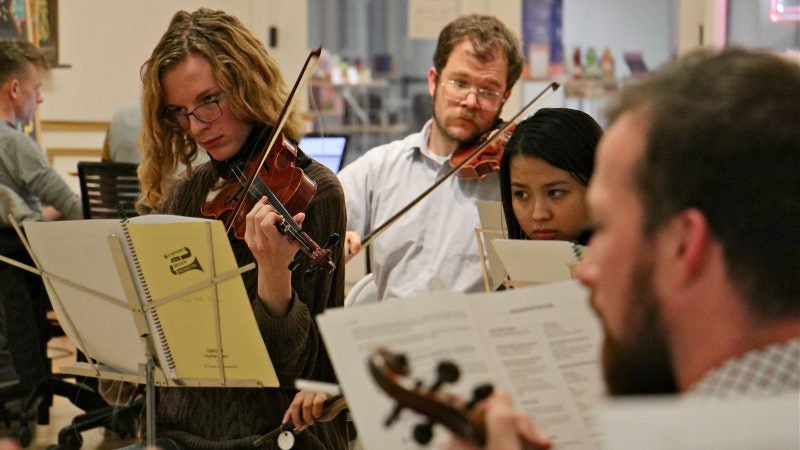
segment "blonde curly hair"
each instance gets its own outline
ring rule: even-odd
[[[142,105],[144,126],[141,140],[143,156],[138,170],[142,191],[138,206],[143,210],[159,211],[169,186],[174,180],[174,172],[179,163],[186,165],[188,175],[192,170],[191,162],[198,152],[197,143],[185,133],[172,128],[164,122],[165,98],[161,82],[164,75],[191,54],[202,56],[211,66],[216,80],[231,103],[231,109],[238,118],[254,124],[275,124],[289,92],[276,62],[266,51],[262,44],[238,19],[221,11],[201,8],[191,13],[182,10],[174,15],[167,30],[140,71],[143,87]],[[291,111],[283,131],[287,137],[296,140],[301,136],[305,125],[296,109]]]

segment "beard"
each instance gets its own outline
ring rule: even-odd
[[[652,264],[648,263],[637,266],[634,273],[630,291],[632,296],[631,309],[628,315],[629,331],[619,338],[615,338],[604,325],[605,337],[603,345],[603,370],[608,392],[611,396],[657,394],[672,394],[678,392],[663,322],[660,314],[658,297],[652,284]]]
[[[490,130],[494,124],[498,122],[502,109],[498,110],[491,124],[484,129],[480,129],[480,123],[479,112],[474,112],[467,111],[463,112],[463,116],[474,122],[477,128],[470,136],[464,137],[459,137],[452,134],[445,125],[445,117],[440,117],[436,107],[440,94],[438,85],[434,92],[431,105],[433,124],[445,138],[457,144],[458,148],[469,146],[477,142],[483,134]],[[441,99],[446,102],[451,102],[446,98]]]

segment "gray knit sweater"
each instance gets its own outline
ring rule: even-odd
[[[51,205],[60,212],[65,219],[82,219],[82,209],[78,197],[55,170],[50,165],[38,145],[28,136],[18,131],[3,121],[0,125],[0,185],[4,185],[12,189],[27,205],[30,210],[40,212],[43,204]]]
[[[306,260],[292,273],[293,299],[289,313],[281,319],[271,318],[257,297],[257,275],[255,270],[243,274],[258,325],[283,388],[276,389],[220,388],[162,388],[158,390],[157,407],[157,435],[173,438],[187,448],[207,449],[252,448],[252,441],[258,436],[279,426],[282,417],[294,396],[293,383],[297,377],[336,383],[334,372],[313,318],[325,308],[343,306],[344,264],[341,243],[332,252],[337,267],[332,274],[317,273],[311,278],[305,278]],[[343,192],[335,175],[322,165],[300,154],[297,163],[317,185],[317,192],[307,210],[303,228],[321,246],[332,232],[344,236],[346,217]],[[200,208],[217,177],[210,163],[200,166],[190,179],[178,183],[168,195],[164,209],[165,213],[200,217]],[[295,449],[346,449],[344,413],[333,422],[317,424],[298,435]],[[243,240],[232,240],[232,246],[240,266],[252,262],[252,256]],[[274,441],[267,443],[266,448],[278,448]]]

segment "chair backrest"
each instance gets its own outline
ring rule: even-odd
[[[345,307],[350,307],[365,304],[378,302],[378,294],[377,287],[374,281],[374,273],[368,273],[351,288],[345,299],[344,304]]]
[[[140,187],[137,175],[137,164],[116,162],[89,162],[83,161],[78,163],[78,171],[84,219],[115,218],[124,218],[136,216],[135,204],[140,194]]]

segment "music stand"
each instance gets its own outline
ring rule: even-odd
[[[143,303],[139,296],[129,263],[123,247],[122,233],[106,235],[107,253],[103,265],[111,265],[118,275],[125,299],[110,295],[91,286],[70,280],[47,269],[52,260],[44,264],[32,245],[11,217],[12,225],[29,253],[36,267],[32,267],[9,258],[0,256],[1,261],[42,276],[60,322],[68,335],[87,356],[88,362],[83,362],[61,369],[62,373],[145,384],[147,433],[145,442],[149,446],[155,445],[155,386],[184,386],[187,380],[168,378],[157,352],[156,331],[152,330],[146,316],[149,310],[182,298],[195,292],[209,288],[216,293],[216,285],[254,268],[253,264],[223,273],[218,273],[212,267],[211,278],[204,283],[184,289],[180,293],[148,304]],[[98,334],[87,332],[85,316],[94,314],[99,317],[110,309],[116,312],[115,317],[105,316],[112,324],[115,319],[128,318],[128,329],[123,329],[117,334],[108,335],[108,339],[122,340],[126,349],[138,348],[138,354],[121,356],[128,359],[127,370],[102,364],[106,357],[96,354],[87,344],[86,336]],[[266,386],[256,376],[251,379],[228,379],[223,359],[228,354],[223,352],[221,336],[222,332],[218,304],[213,308],[216,338],[216,356],[219,378],[199,379],[193,378],[187,381],[194,386],[223,387],[261,387]],[[80,227],[82,222],[85,228],[109,226],[117,221],[113,220],[99,221],[84,221],[61,222],[62,226]],[[76,293],[95,303],[95,308],[76,308],[72,302],[76,297]],[[32,223],[27,237],[34,237],[46,227],[57,224]],[[50,243],[39,235],[38,250]],[[71,241],[94,237],[73,235]],[[133,371],[129,370],[135,360],[139,366]],[[109,253],[114,262],[107,261]],[[87,252],[97,257],[97,252]],[[108,324],[98,323],[98,328]]]

